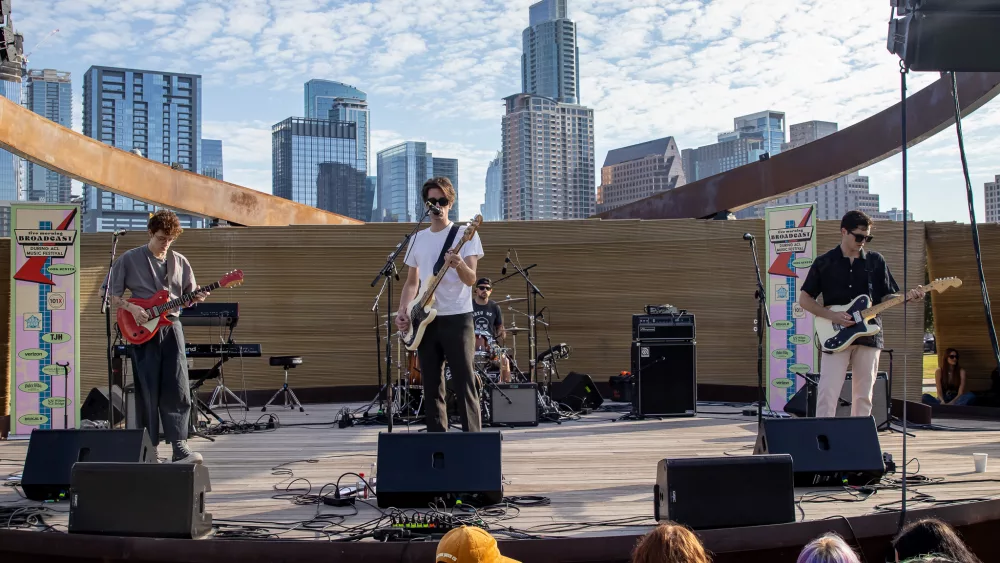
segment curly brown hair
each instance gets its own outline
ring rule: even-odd
[[[159,231],[163,231],[165,235],[171,238],[175,238],[179,236],[183,230],[176,214],[169,210],[161,209],[153,214],[149,219],[147,226],[150,233],[154,234]]]
[[[450,179],[446,177],[437,177],[427,180],[423,185],[421,191],[421,197],[423,201],[427,201],[429,189],[437,188],[443,191],[449,202],[453,204],[456,200],[456,192]]]
[[[631,558],[632,563],[711,563],[698,537],[688,528],[669,521],[661,524],[644,536],[635,549]]]

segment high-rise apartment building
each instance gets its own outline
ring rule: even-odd
[[[357,154],[357,127],[355,123],[317,119],[291,117],[272,126],[272,193],[277,196],[364,221],[370,216],[370,202],[366,202],[366,176]]]
[[[887,220],[894,221],[903,221],[903,210],[894,207],[889,210],[882,213],[886,216]],[[911,210],[907,210],[906,215],[906,221],[913,221],[913,214]]]
[[[67,128],[72,128],[72,86],[70,73],[49,69],[43,70],[29,70],[26,78],[25,89],[25,104],[28,109]],[[24,200],[54,203],[69,203],[71,195],[71,178],[32,163],[25,162],[25,175]]]
[[[771,110],[734,118],[734,131],[718,134],[718,141],[723,142],[737,139],[747,135],[759,137],[764,141],[764,151],[773,156],[780,153],[782,149],[782,145],[785,141],[785,113]]]
[[[598,188],[597,207],[598,214],[627,204],[686,184],[680,152],[673,137],[666,137],[659,139],[609,151],[601,171],[601,183]]]
[[[506,112],[502,120],[502,165],[504,213],[505,220],[583,219],[593,215],[596,207],[594,161],[594,123],[593,110],[583,106],[560,103],[554,100],[528,94],[518,94],[505,98]]]
[[[529,7],[529,27],[522,32],[522,92],[549,98],[561,103],[580,104],[580,90],[579,55],[575,22],[568,18],[567,0],[543,0]]]
[[[5,150],[0,149],[0,200],[15,201],[22,199],[23,195],[22,177],[23,159]],[[22,105],[22,81],[0,79],[0,95],[17,104]],[[8,77],[8,72],[3,72],[4,78]]]
[[[202,139],[202,161],[201,174],[210,177],[220,180],[224,180],[223,163],[223,145],[222,140]]]
[[[794,124],[789,127],[789,142],[781,144],[781,152],[789,150],[808,143],[831,134],[837,132],[838,128],[838,124],[834,122],[816,121],[811,121],[803,123]]]
[[[499,221],[503,220],[503,194],[502,171],[502,152],[498,151],[497,155],[490,163],[487,171],[485,184],[486,184],[484,204],[481,207],[480,211],[485,221]]]
[[[85,135],[126,151],[138,151],[145,158],[193,172],[201,172],[201,76],[168,72],[92,66],[84,75],[84,90],[83,131]],[[84,189],[84,229],[89,232],[119,229],[145,229],[149,214],[156,210],[155,206],[85,184]],[[181,223],[186,229],[206,226],[204,218],[188,215],[180,215]]]
[[[434,159],[424,142],[407,141],[383,150],[377,153],[377,192],[378,204],[374,221],[397,222],[417,222],[423,215],[425,209],[419,194],[423,183],[434,176]]]
[[[459,180],[458,159],[453,159],[433,157],[432,162],[433,172],[431,177],[445,177],[450,180],[456,193],[456,197],[449,212],[449,220],[454,221],[459,221],[460,217],[459,210],[459,201],[461,194],[459,190]]]
[[[986,214],[986,221],[992,223],[1000,223],[1000,175],[995,175],[995,182],[988,182],[984,184],[984,195]]]

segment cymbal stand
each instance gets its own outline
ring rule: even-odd
[[[529,366],[529,379],[534,382],[537,382],[537,371],[535,358],[537,353],[536,348],[536,332],[535,321],[537,317],[537,299],[540,295],[544,300],[544,295],[534,283],[533,284],[529,277],[528,271],[538,265],[534,264],[522,269],[513,259],[509,262],[516,272],[502,278],[494,283],[499,283],[516,275],[520,275],[524,280],[526,284],[526,289],[527,301],[534,314],[528,315],[529,321],[529,334],[528,338],[529,354],[530,361]]]

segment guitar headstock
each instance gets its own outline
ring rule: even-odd
[[[241,285],[243,283],[244,277],[242,270],[234,270],[223,276],[219,282],[220,287],[231,288]]]
[[[922,286],[926,291],[933,290],[940,292],[942,292],[949,288],[960,287],[963,281],[956,277],[949,277],[945,278],[939,278],[923,286]]]
[[[483,221],[483,216],[477,214],[473,220],[469,222],[463,235],[462,240],[463,243],[470,241]]]

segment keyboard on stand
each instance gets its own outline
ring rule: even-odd
[[[261,344],[252,343],[250,344],[241,344],[229,343],[227,344],[185,344],[185,355],[190,358],[220,358],[225,360],[238,357],[262,357],[262,348]]]

